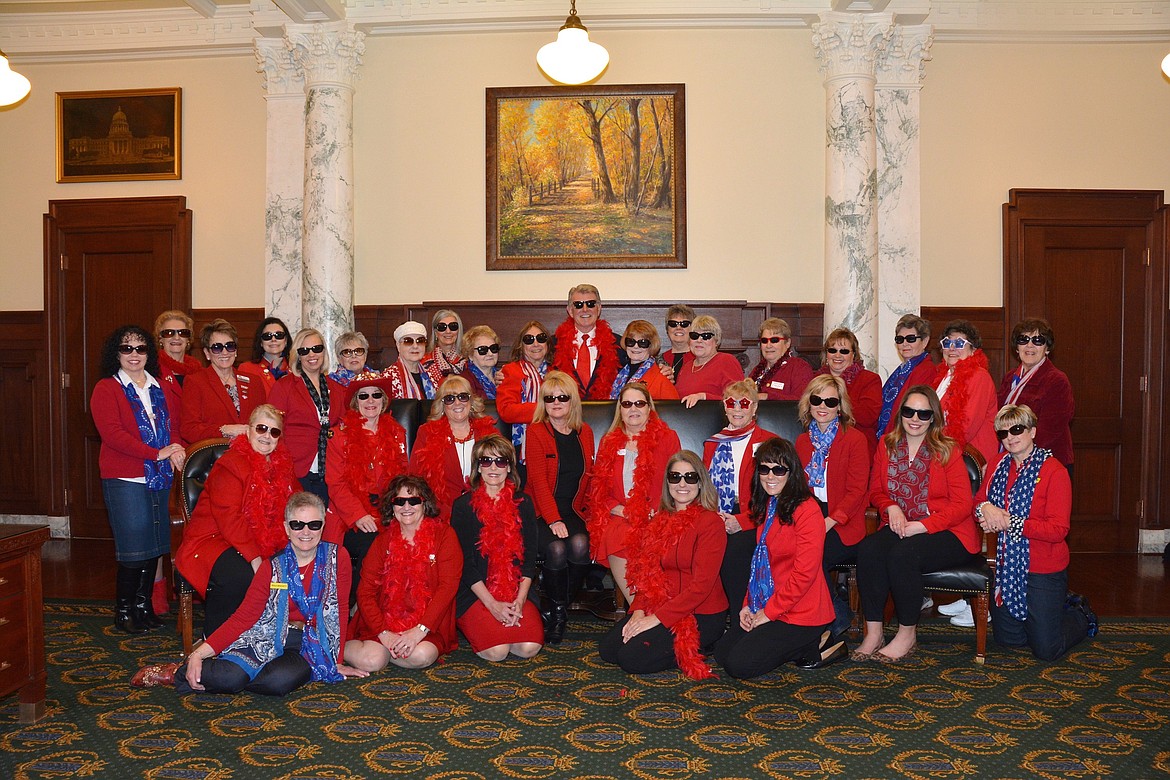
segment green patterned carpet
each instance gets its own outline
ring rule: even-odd
[[[1102,634],[1054,665],[1039,665],[1029,654],[992,647],[985,667],[973,663],[973,636],[929,621],[922,628],[922,645],[914,663],[895,667],[847,662],[809,673],[788,668],[747,684],[725,678],[695,684],[672,672],[638,679],[602,665],[593,648],[607,625],[574,616],[569,640],[532,660],[492,666],[476,658],[465,645],[425,673],[391,671],[334,686],[313,684],[280,701],[249,695],[176,697],[170,689],[137,690],[126,684],[138,665],[176,658],[179,643],[169,631],[127,638],[109,626],[109,605],[56,603],[46,606],[46,649],[49,665],[49,717],[31,728],[17,725],[15,696],[0,702],[0,779],[82,777],[211,780],[267,778],[634,778],[1088,778],[1109,777],[1142,780],[1170,776],[1170,622],[1107,621]]]

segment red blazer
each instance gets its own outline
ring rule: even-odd
[[[756,464],[754,457],[756,451],[763,442],[771,438],[777,438],[776,434],[756,426],[748,441],[748,447],[740,464],[738,475],[738,511],[735,516],[742,530],[750,530],[756,527],[750,516],[749,509]],[[704,465],[709,469],[714,456],[717,442],[711,440],[704,442],[703,458]]]
[[[641,605],[639,596],[636,592],[630,607],[631,611],[642,609],[658,618],[668,630],[686,616],[718,614],[727,610],[728,604],[719,576],[727,539],[720,517],[714,511],[702,510],[693,526],[681,534],[676,546],[665,551],[661,561],[664,570],[667,601],[651,612]],[[637,583],[631,579],[631,585],[636,587]]]
[[[159,450],[144,443],[139,432],[137,420],[123,387],[116,377],[106,377],[96,384],[90,399],[90,410],[101,440],[99,455],[99,469],[101,479],[140,478],[145,476],[144,461],[158,459]],[[178,433],[175,417],[170,417],[171,443],[178,442]]]
[[[381,494],[393,477],[406,471],[408,462],[404,428],[388,413],[380,416],[376,435],[351,427],[343,420],[335,430],[327,445],[327,463],[326,480],[330,501],[326,516],[325,541],[341,543],[347,530],[353,528],[356,522],[367,514],[367,503],[369,494]],[[368,447],[372,450],[374,436],[387,438],[390,442],[385,461],[359,464],[360,479],[355,481],[352,477],[351,459],[352,443],[358,435],[370,440]],[[381,519],[375,507],[374,518],[380,525]]]
[[[253,386],[263,388],[263,393],[265,398],[270,394],[277,381],[267,360],[262,358],[259,362],[249,361],[237,366],[238,373],[252,378]],[[289,372],[289,366],[287,360],[283,360],[280,367],[285,373]]]
[[[433,562],[428,571],[428,579],[432,594],[420,622],[430,629],[425,639],[435,645],[441,654],[449,652],[457,648],[455,599],[462,576],[463,564],[462,550],[454,530],[448,524],[441,524],[436,535],[436,548]],[[364,560],[357,595],[357,611],[355,619],[351,624],[351,639],[376,640],[377,634],[386,629],[384,612],[380,608],[378,595],[384,581],[382,571],[388,547],[386,532],[381,532],[374,540]]]
[[[321,425],[318,411],[302,378],[291,373],[277,381],[267,401],[284,413],[284,440],[292,455],[297,477],[302,478],[307,474],[318,452],[318,442]],[[342,417],[346,408],[346,389],[331,379],[325,378],[330,400],[329,413],[329,426],[334,426]]]
[[[824,540],[824,519],[815,499],[809,499],[796,508],[792,525],[781,524],[778,520],[774,520],[765,540],[774,581],[774,592],[764,605],[763,611],[769,619],[793,625],[820,626],[833,622],[834,612],[822,567]],[[758,538],[763,532],[762,526],[758,532]],[[748,602],[745,594],[745,607]]]
[[[929,516],[922,521],[930,534],[950,529],[970,553],[978,553],[982,547],[982,533],[976,524],[973,513],[974,505],[969,477],[962,456],[962,448],[954,447],[950,460],[944,466],[934,457],[929,464],[927,503]],[[889,492],[887,471],[890,460],[884,443],[875,454],[870,481],[870,502],[878,510],[881,517],[880,527],[888,524],[888,509],[895,503]]]
[[[799,400],[808,384],[815,374],[808,362],[800,357],[789,352],[780,360],[780,365],[766,383],[761,384],[757,379],[757,386],[761,400]],[[754,374],[758,368],[761,372],[760,380],[766,372],[760,363],[750,372]]]
[[[522,383],[526,375],[519,360],[507,363],[502,367],[503,379],[497,389],[496,406],[497,413],[502,421],[510,424],[521,423],[527,424],[532,422],[535,412],[536,402],[527,403],[522,401],[523,393]]]
[[[1058,461],[1067,466],[1073,464],[1073,445],[1070,425],[1075,412],[1075,405],[1070,383],[1066,374],[1055,366],[1050,359],[1046,359],[1035,371],[1022,390],[1016,403],[1029,406],[1038,418],[1035,439],[1036,446],[1051,450]],[[1018,373],[1018,369],[1005,375],[999,386],[997,397],[998,406],[1002,408],[1012,387],[1012,377]]]
[[[841,426],[830,447],[826,465],[827,470],[826,481],[829,515],[838,524],[834,527],[844,545],[855,545],[866,536],[865,513],[869,503],[869,471],[871,463],[866,438],[855,426]],[[810,436],[807,431],[796,438],[795,447],[802,464],[807,467],[814,450]]]
[[[894,424],[899,420],[902,403],[909,388],[921,384],[933,387],[937,367],[928,356],[915,367],[907,378],[894,402],[889,420],[884,430],[875,432],[879,438],[893,429]]]
[[[652,507],[657,506],[665,476],[666,469],[671,457],[681,450],[681,443],[676,432],[668,428],[654,452],[655,463],[652,483],[650,487],[650,501]],[[610,494],[607,499],[607,509],[611,510],[626,503],[626,496],[623,478],[623,470],[624,456],[620,456],[616,462],[610,478]],[[605,436],[615,435],[625,439],[625,433],[619,428]]]
[[[696,373],[692,369],[695,359],[693,353],[686,356],[675,378],[675,384],[680,398],[696,393],[703,392],[708,400],[720,400],[725,387],[734,382],[744,379],[743,369],[736,358],[729,354],[719,352],[705,366]]]
[[[203,439],[221,437],[220,427],[224,425],[247,424],[253,409],[265,401],[265,393],[254,379],[237,372],[236,377],[240,408],[238,413],[214,367],[209,366],[185,378],[183,385],[181,431],[184,441],[192,443]]]
[[[538,517],[549,525],[562,520],[554,497],[557,486],[559,459],[551,423],[546,422],[527,428],[527,481],[525,490],[533,499]],[[583,520],[586,515],[587,488],[595,452],[593,431],[588,424],[583,423],[578,434],[583,454],[585,470],[580,480],[573,504],[574,509]]]
[[[160,349],[158,353],[159,365],[159,375],[158,379],[166,395],[168,411],[180,436],[182,432],[181,421],[182,410],[181,405],[183,384],[188,376],[202,370],[203,366],[197,359],[190,355],[185,355],[182,362],[176,361]],[[179,439],[173,440],[188,443]]]
[[[851,403],[855,425],[865,436],[869,445],[869,452],[871,459],[878,448],[876,426],[881,411],[882,401],[882,381],[877,373],[862,368],[856,375],[851,383],[847,381],[847,389]],[[819,370],[819,374],[831,373],[829,367],[825,366]]]
[[[1066,469],[1054,455],[1047,459],[1040,469],[1029,514],[1023,525],[1023,536],[1029,540],[1029,570],[1034,573],[1047,574],[1064,571],[1069,565],[1069,550],[1066,540],[1069,532],[1072,503],[1071,480]],[[980,490],[975,499],[976,506],[988,500],[987,491],[998,464],[989,464]],[[1017,465],[1012,460],[1007,480],[1006,494],[1009,499],[1018,474]],[[1004,453],[1003,458],[1008,459],[1010,455]]]

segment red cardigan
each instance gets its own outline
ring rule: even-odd
[[[268,402],[284,413],[284,441],[289,448],[293,458],[297,478],[302,478],[308,473],[314,459],[318,454],[318,443],[321,425],[318,411],[302,378],[291,372],[276,382]],[[329,426],[334,426],[342,417],[346,408],[346,389],[331,379],[325,378],[330,400],[329,413]]]
[[[528,424],[532,422],[535,412],[536,402],[526,403],[522,401],[523,393],[522,383],[526,375],[519,360],[507,363],[502,367],[503,379],[497,388],[496,409],[500,419],[504,422],[513,424],[518,423]]]
[[[793,625],[812,626],[826,625],[834,620],[834,611],[822,569],[824,541],[824,519],[815,499],[808,499],[795,509],[792,525],[786,525],[774,520],[765,540],[774,582],[774,592],[762,608],[768,619]],[[758,532],[758,540],[764,531],[762,526]],[[745,594],[745,606],[749,597]]]
[[[864,434],[869,445],[869,452],[871,459],[878,448],[876,426],[881,411],[882,401],[882,381],[878,374],[863,368],[854,377],[853,381],[845,383],[851,404],[855,427]],[[832,373],[827,366],[823,366],[817,374],[827,374]]]
[[[538,517],[549,525],[562,520],[555,498],[558,477],[559,459],[551,423],[546,422],[527,428],[527,476],[526,491],[533,499]],[[586,515],[587,488],[595,452],[593,431],[588,424],[583,423],[578,435],[581,445],[585,469],[580,480],[573,503],[574,509],[583,520]]]
[[[1029,515],[1023,524],[1023,534],[1029,541],[1029,571],[1040,574],[1058,573],[1068,568],[1070,557],[1066,540],[1069,532],[1072,503],[1071,480],[1066,469],[1055,456],[1045,461],[1040,470]],[[989,464],[983,483],[975,499],[976,505],[988,500],[987,491],[998,464]],[[1018,474],[1017,464],[1013,461],[1010,465],[1005,493],[1010,496]],[[1011,458],[1007,453],[1002,458]]]
[[[1038,418],[1035,436],[1035,445],[1051,450],[1058,461],[1067,466],[1073,464],[1073,445],[1070,425],[1075,412],[1075,405],[1070,382],[1066,374],[1055,366],[1050,359],[1046,359],[1035,371],[1022,390],[1016,403],[1029,406]],[[999,386],[997,401],[1000,408],[1006,403],[1006,398],[1012,387],[1012,377],[1018,374],[1018,369],[1005,375]]]
[[[869,503],[869,471],[871,463],[865,436],[854,426],[841,426],[829,449],[826,465],[826,483],[829,515],[837,524],[835,528],[843,544],[854,546],[866,536],[865,511]],[[809,433],[805,431],[796,439],[795,448],[802,463],[807,467],[814,450]]]
[[[928,356],[915,367],[907,378],[894,402],[889,420],[884,430],[875,432],[879,438],[893,429],[900,417],[900,411],[904,397],[910,388],[917,385],[933,386],[937,367]]]
[[[944,465],[936,458],[931,458],[929,465],[927,503],[929,516],[922,521],[930,533],[951,530],[969,552],[978,553],[982,547],[982,533],[976,524],[973,513],[974,505],[970,482],[960,447],[955,447],[948,462]],[[870,502],[878,510],[881,517],[880,527],[888,524],[888,508],[895,504],[889,492],[887,469],[890,461],[884,442],[875,455],[870,480]]]
[[[381,494],[394,476],[406,472],[408,462],[404,428],[388,413],[379,417],[377,433],[351,427],[343,420],[335,430],[327,445],[327,463],[326,480],[330,501],[326,516],[325,541],[341,543],[347,530],[353,528],[356,522],[367,514],[367,503],[369,494]],[[352,464],[351,454],[354,442],[359,435],[366,443],[365,450],[373,452],[375,437],[383,437],[389,440],[383,461]],[[376,507],[373,518],[380,526],[381,520]],[[352,478],[355,471],[360,479]]]
[[[247,424],[254,408],[264,402],[265,394],[262,387],[252,378],[237,372],[236,377],[240,408],[238,413],[224,385],[213,367],[209,366],[185,378],[183,387],[181,433],[187,444],[205,439],[221,437],[220,427],[224,425]]]
[[[144,462],[148,460],[158,460],[159,449],[151,447],[142,441],[135,415],[124,389],[116,377],[106,377],[96,384],[90,399],[90,410],[101,440],[99,455],[99,471],[102,479],[141,478],[145,476]],[[173,415],[170,419],[171,443],[179,442],[176,420]],[[167,396],[164,388],[164,401]]]
[[[675,546],[664,551],[661,561],[664,570],[667,601],[651,612],[668,630],[687,616],[718,614],[728,609],[728,603],[719,576],[728,536],[716,511],[702,510],[692,527],[683,532]],[[635,592],[630,610],[646,609],[640,603],[640,596]],[[631,580],[631,585],[636,588],[637,583]]]
[[[778,437],[776,434],[756,426],[748,441],[748,448],[745,452],[738,471],[738,497],[739,511],[735,516],[742,530],[750,530],[756,527],[750,516],[749,509],[756,464],[754,457],[757,448],[766,440]],[[703,458],[704,465],[709,469],[715,453],[716,441],[704,441]]]
[[[727,353],[718,352],[697,373],[691,369],[695,361],[693,353],[686,356],[675,378],[675,384],[680,398],[696,393],[704,393],[707,400],[718,400],[722,398],[722,394],[727,385],[744,379],[743,369],[736,358]]]

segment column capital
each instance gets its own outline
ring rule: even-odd
[[[933,41],[933,25],[917,25],[911,26],[897,25],[894,29],[883,57],[879,58],[877,74],[878,88],[920,88],[925,75],[925,63],[931,59],[930,51]]]
[[[842,78],[875,78],[878,60],[884,55],[894,28],[893,15],[889,13],[864,13],[826,12],[819,15],[819,21],[813,25],[812,41],[819,63],[820,70],[825,74],[827,81]]]
[[[355,89],[364,52],[365,33],[355,30],[352,23],[340,22],[305,25],[285,25],[285,38],[293,59],[303,75],[306,87],[333,85]]]
[[[261,75],[266,97],[275,97],[293,95],[304,95],[304,81],[302,72],[294,61],[291,50],[284,38],[256,38],[254,46],[258,66],[257,70]]]

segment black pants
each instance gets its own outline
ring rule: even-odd
[[[741,530],[727,536],[727,542],[720,572],[721,583],[729,603],[729,610],[734,617],[742,608],[750,579],[751,563],[757,540],[757,529]]]
[[[858,566],[857,575],[863,613],[867,622],[883,622],[886,599],[892,595],[898,623],[902,625],[917,625],[921,613],[923,594],[921,575],[966,564],[973,558],[973,554],[967,551],[952,531],[920,534],[904,538],[899,537],[887,526],[861,540],[858,546]]]
[[[629,619],[628,615],[614,626],[599,643],[599,654],[604,661],[620,666],[625,672],[632,674],[647,674],[659,672],[677,667],[673,642],[674,634],[661,624],[641,633],[627,643],[623,642],[622,631]],[[698,625],[700,649],[708,648],[715,644],[725,630],[726,612],[695,616]]]
[[[730,676],[740,679],[750,679],[767,673],[787,662],[799,660],[816,655],[824,626],[801,626],[778,621],[770,621],[748,632],[742,630],[736,613],[733,617],[733,625],[715,647],[715,658]]]
[[[246,691],[263,695],[284,696],[309,682],[312,674],[311,667],[300,654],[303,636],[302,629],[289,629],[283,654],[263,666],[255,678],[251,680],[240,666],[230,661],[212,657],[203,662],[200,682],[208,693],[235,693]],[[179,694],[199,693],[189,686],[186,679],[186,663],[177,670],[175,677],[175,687]]]
[[[205,598],[205,612],[204,635],[208,637],[234,614],[241,604],[254,576],[254,572],[250,562],[245,560],[236,548],[228,548],[216,560],[211,572]]]

